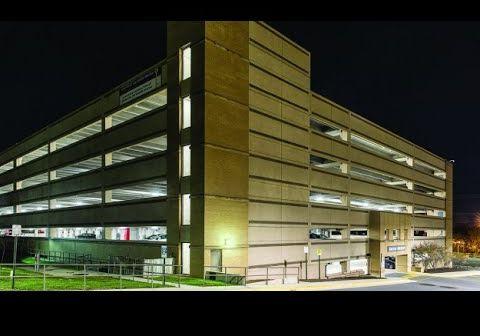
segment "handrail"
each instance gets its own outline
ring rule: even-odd
[[[102,279],[117,279],[118,283],[113,284],[113,288],[124,288],[130,286],[143,287],[147,284],[153,288],[156,285],[182,287],[191,284],[198,286],[202,278],[193,278],[188,274],[184,274],[184,265],[171,264],[154,262],[150,263],[90,263],[86,262],[80,263],[47,263],[40,261],[39,263],[31,264],[15,263],[16,273],[13,277],[13,263],[0,263],[0,284],[7,279],[12,279],[12,286],[16,285],[14,279],[39,279],[43,291],[48,289],[48,281],[53,278],[68,279],[78,279],[82,284],[81,289],[88,290],[88,282],[95,278]],[[225,286],[238,285],[247,286],[248,283],[264,283],[268,285],[273,281],[280,281],[284,283],[294,280],[298,284],[300,274],[298,266],[289,266],[285,267],[277,266],[254,267],[234,266],[203,266],[203,286],[213,285],[209,280],[216,280],[213,284],[218,286],[220,283]]]

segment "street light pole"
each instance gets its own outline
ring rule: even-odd
[[[318,267],[319,277],[319,281],[321,278],[321,255],[318,255],[318,259],[319,257],[318,261],[319,269]]]
[[[305,279],[308,279],[308,256],[309,248],[308,246],[304,246],[305,262]]]
[[[13,261],[12,278],[12,289],[16,288],[15,287],[15,276],[16,268],[17,250],[18,237],[16,234],[14,237],[14,248]]]
[[[308,253],[305,253],[305,265],[306,275],[305,273],[306,277],[304,278],[308,279]]]

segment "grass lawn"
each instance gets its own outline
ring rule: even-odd
[[[105,276],[87,276],[86,285],[86,290],[101,289],[139,288],[152,288],[152,283],[129,280],[123,277],[121,283],[119,278]],[[16,273],[17,276],[32,276],[29,278],[15,278],[15,289],[31,291],[43,290],[43,274],[23,269],[17,268]],[[83,276],[69,277],[49,277],[47,274],[46,281],[46,290],[83,290],[84,286],[84,280]],[[0,275],[5,277],[0,278],[0,290],[11,290],[11,278],[9,277],[11,269],[4,267],[0,269]],[[170,287],[171,286],[153,283],[153,288]]]
[[[212,286],[225,286],[225,282],[222,281],[197,278],[186,276],[180,276],[180,284],[186,285],[203,287]],[[177,284],[179,281],[178,277],[174,275],[165,275],[165,282],[169,283],[173,283]],[[153,279],[159,281],[163,281],[163,276],[154,276]],[[227,283],[227,286],[234,286],[236,285]]]
[[[10,276],[12,269],[11,267],[1,267],[0,270],[0,276]],[[21,276],[28,275],[32,275],[30,274],[34,273],[27,270],[21,269],[17,267],[16,270],[16,275]],[[2,278],[1,280],[3,280]]]

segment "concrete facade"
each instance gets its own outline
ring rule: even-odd
[[[412,260],[411,251],[420,241],[433,241],[451,250],[452,228],[452,165],[441,158],[310,90],[310,53],[262,22],[168,22],[167,58],[148,70],[117,88],[0,154],[1,167],[48,143],[50,153],[0,174],[0,188],[28,177],[97,155],[102,155],[102,168],[65,179],[51,180],[31,187],[8,191],[0,195],[0,209],[45,198],[50,200],[48,210],[0,214],[0,227],[5,228],[21,223],[24,227],[134,227],[165,226],[168,234],[165,242],[113,242],[105,238],[95,242],[47,238],[32,239],[36,248],[61,244],[63,249],[77,249],[81,246],[100,244],[103,256],[113,253],[153,259],[161,257],[160,246],[167,246],[167,255],[180,265],[188,263],[187,272],[200,277],[209,266],[231,267],[228,272],[242,274],[247,267],[253,273],[269,266],[299,266],[302,277],[315,278],[355,271],[359,262],[366,261],[365,272],[380,276],[385,274],[385,257],[395,257],[398,272],[410,270]],[[112,151],[147,138],[166,134],[167,148],[156,153],[108,166]],[[112,188],[163,178],[167,191],[160,196],[109,203]],[[111,113],[166,89],[164,105],[112,127]],[[103,199],[99,204],[57,210],[51,206],[62,196],[100,189]],[[58,150],[51,151],[55,139],[98,120],[102,121],[102,131]],[[156,68],[157,84],[124,104],[122,99],[135,91],[135,82]],[[191,125],[183,128],[183,101],[187,96],[191,105]],[[184,203],[182,195],[190,195],[190,223],[182,226]],[[191,72],[187,79],[183,77],[185,47],[191,52]],[[182,176],[184,146],[189,146],[190,175]]]

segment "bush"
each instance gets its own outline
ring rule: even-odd
[[[438,245],[432,242],[425,242],[421,244],[413,251],[415,259],[419,260],[422,265],[424,266],[425,270],[430,269],[435,269],[441,267],[449,267],[453,259],[453,255],[447,252],[444,247]]]

